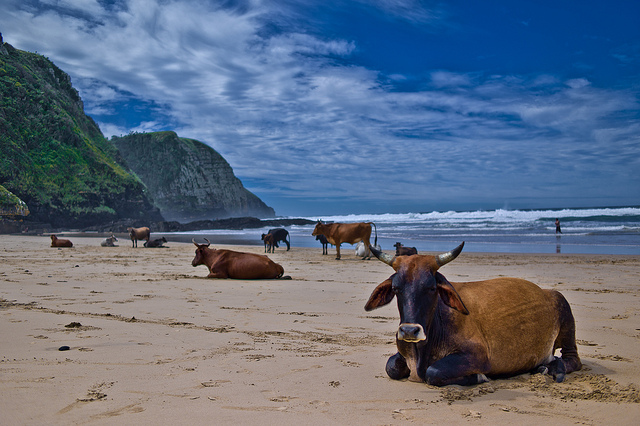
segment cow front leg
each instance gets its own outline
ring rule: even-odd
[[[336,244],[336,251],[337,253],[336,260],[340,260],[341,259],[340,250],[340,245],[342,244]]]
[[[489,381],[489,379],[482,373],[478,373],[478,371],[487,371],[487,367],[484,363],[479,361],[469,354],[451,354],[437,361],[428,367],[426,371],[426,382],[431,385],[438,386],[443,386],[452,384],[465,385],[473,385]]]
[[[385,368],[387,373],[390,378],[396,380],[400,380],[409,377],[410,373],[410,370],[404,357],[400,353],[396,353],[396,354],[390,357],[387,362]]]
[[[210,274],[206,277],[209,278],[219,278],[224,279],[228,278],[228,274],[218,271],[210,271]]]

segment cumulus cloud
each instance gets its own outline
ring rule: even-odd
[[[349,200],[366,203],[383,199],[404,204],[442,200],[481,199],[483,193],[497,191],[501,200],[529,195],[540,196],[577,190],[595,167],[602,173],[615,173],[620,163],[637,168],[639,159],[627,157],[638,145],[637,118],[639,107],[634,91],[594,87],[587,78],[562,79],[548,73],[526,76],[433,70],[423,78],[371,69],[350,60],[359,48],[357,41],[313,33],[287,26],[289,15],[278,2],[258,1],[235,2],[122,0],[111,3],[71,0],[39,2],[16,3],[0,21],[6,40],[18,47],[44,53],[72,76],[91,114],[95,116],[106,136],[134,131],[175,130],[182,136],[200,139],[218,150],[258,195],[289,200]],[[427,24],[440,15],[412,0],[378,0],[375,11]],[[412,83],[410,91],[395,85]],[[615,143],[621,148],[614,153],[609,147]],[[594,155],[607,150],[608,156]],[[631,113],[637,121],[626,120]]]

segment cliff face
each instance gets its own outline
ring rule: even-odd
[[[57,227],[83,227],[98,223],[127,220],[149,222],[163,220],[158,210],[152,204],[142,183],[118,162],[118,151],[102,134],[95,122],[84,114],[82,100],[71,84],[69,76],[43,56],[19,50],[2,41],[0,36],[0,185],[26,203],[29,213],[29,220],[44,222]]]
[[[158,133],[135,134],[124,137],[114,137],[112,141],[119,151],[128,166],[146,185],[152,198],[165,219],[182,222],[238,216],[275,217],[274,210],[245,188],[225,159],[212,148],[196,140],[180,138],[173,132],[156,132]]]

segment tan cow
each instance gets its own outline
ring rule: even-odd
[[[363,259],[371,258],[371,253],[369,249],[371,232],[371,225],[376,225],[372,222],[348,223],[340,223],[324,224],[319,220],[312,233],[312,236],[324,235],[329,243],[336,246],[337,260],[341,259],[340,250],[341,243],[355,244],[361,241],[365,242],[365,253]],[[377,227],[376,234],[374,245],[377,245]]]
[[[581,369],[582,365],[578,354],[575,337],[575,323],[569,304],[561,294],[554,290],[545,290],[526,280],[515,278],[500,278],[474,282],[450,283],[437,269],[456,258],[462,250],[464,242],[453,251],[433,257],[426,255],[394,256],[372,249],[374,255],[394,269],[395,273],[374,290],[364,308],[369,311],[389,303],[396,296],[400,315],[400,323],[396,335],[397,353],[387,360],[386,373],[393,379],[407,379],[439,386],[453,384],[469,385],[485,382],[488,378],[510,376],[527,372],[539,372],[551,374],[557,382],[563,381],[566,374]],[[561,349],[561,357],[554,357],[557,348]]]
[[[132,247],[137,247],[137,240],[146,240],[147,243],[150,238],[150,230],[148,227],[134,228],[131,227],[126,229],[129,233],[132,243]]]

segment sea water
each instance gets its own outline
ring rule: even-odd
[[[464,241],[466,252],[546,253],[625,254],[640,255],[640,207],[613,207],[605,208],[523,210],[453,211],[436,211],[420,213],[356,214],[315,217],[309,220],[320,219],[324,222],[372,222],[376,224],[371,239],[373,244],[377,230],[377,239],[383,250],[396,250],[393,246],[397,241],[408,247],[416,247],[419,252],[439,252],[448,251]],[[188,233],[198,237],[207,237],[214,243],[223,244],[233,242],[241,244],[262,245],[261,234],[267,232],[268,228],[235,231],[209,230]],[[290,234],[292,247],[320,247],[320,243],[311,236],[314,225],[286,227]],[[555,219],[560,219],[562,233],[556,233]],[[345,254],[348,249],[356,247],[345,243],[341,249]]]

